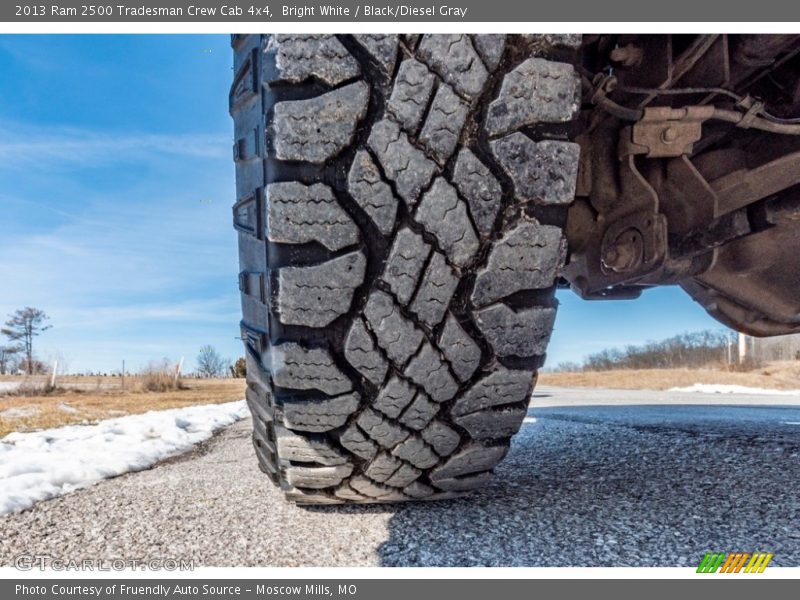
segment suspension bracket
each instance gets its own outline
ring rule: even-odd
[[[631,126],[623,129],[619,151],[620,156],[631,155],[643,155],[649,158],[666,158],[692,154],[694,143],[702,138],[702,123],[712,117],[715,110],[713,106],[689,106],[684,108],[650,107],[645,108],[641,119]]]

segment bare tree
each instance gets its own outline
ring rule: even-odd
[[[21,346],[6,345],[8,346],[0,346],[0,374],[4,375],[12,370],[12,362],[16,354],[18,354],[21,350]]]
[[[201,346],[198,356],[196,360],[197,364],[197,372],[204,377],[217,377],[223,374],[226,370],[226,362],[217,352],[213,346],[209,345]]]
[[[583,370],[596,371],[619,369],[663,369],[700,367],[714,363],[725,362],[728,339],[728,333],[721,330],[708,330],[697,332],[680,334],[661,341],[651,341],[639,346],[629,345],[622,349],[606,349],[588,356],[584,359]]]
[[[49,318],[44,311],[36,308],[27,307],[18,310],[6,321],[5,326],[0,332],[14,342],[21,342],[21,349],[25,354],[24,366],[29,375],[33,374],[34,370],[33,347],[33,338],[52,327],[45,323]]]

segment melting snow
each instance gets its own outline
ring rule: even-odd
[[[55,497],[93,484],[107,478],[150,467],[159,460],[185,452],[194,445],[207,439],[217,430],[245,417],[248,413],[245,401],[196,406],[137,414],[105,420],[93,425],[74,425],[28,433],[11,433],[0,440],[0,514],[27,508],[39,501]]]
[[[800,390],[779,390],[763,388],[750,387],[738,385],[714,384],[695,384],[688,387],[677,387],[667,390],[670,392],[684,392],[714,394],[736,394],[759,395],[792,396],[796,396],[800,397]]]

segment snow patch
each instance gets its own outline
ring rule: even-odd
[[[150,467],[160,460],[186,451],[194,445],[207,439],[217,430],[243,418],[249,413],[244,400],[234,402],[156,411],[105,420],[93,425],[74,425],[34,432],[12,433],[0,440],[0,515],[27,508],[39,501],[55,497],[93,484],[107,478]]]
[[[0,417],[7,418],[18,418],[31,417],[37,415],[39,412],[39,408],[32,406],[21,406],[19,407],[14,407],[0,411]]]
[[[788,396],[796,396],[800,397],[800,390],[779,390],[763,388],[750,387],[738,385],[716,384],[695,384],[688,387],[677,387],[667,390],[671,392],[702,393],[711,394],[734,394],[757,395]]]

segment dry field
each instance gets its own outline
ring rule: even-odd
[[[772,363],[760,368],[744,372],[707,369],[666,369],[571,372],[550,372],[541,374],[538,381],[540,385],[571,387],[589,387],[619,389],[638,389],[665,390],[675,387],[686,387],[696,384],[722,384],[784,390],[800,390],[800,361]]]
[[[58,381],[58,389],[50,393],[30,391],[31,386],[43,391],[44,379],[28,381],[21,377],[1,376],[0,381],[0,438],[13,431],[27,431],[79,423],[91,423],[99,420],[131,414],[203,404],[220,403],[244,399],[245,379],[182,379],[183,389],[152,392],[143,391],[136,377],[126,377],[126,390],[121,390],[119,377],[61,377]],[[16,382],[23,383],[28,389],[25,394],[3,393],[2,388]]]
[[[0,438],[13,431],[27,431],[79,423],[91,423],[103,419],[149,411],[239,400],[244,397],[245,383],[244,379],[182,379],[185,389],[150,392],[142,391],[142,384],[135,376],[126,378],[126,389],[122,391],[119,377],[59,377],[57,390],[49,393],[31,393],[30,389],[24,394],[8,393],[8,386],[20,383],[27,387],[43,389],[46,378],[29,379],[13,376],[0,376]],[[800,361],[770,363],[764,367],[745,372],[708,369],[632,370],[603,371],[599,372],[541,373],[538,384],[551,386],[665,390],[674,387],[685,387],[696,383],[711,384],[730,384],[773,389],[800,389]]]

